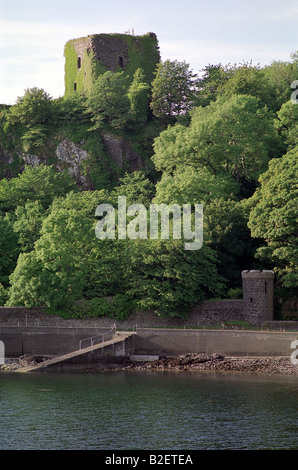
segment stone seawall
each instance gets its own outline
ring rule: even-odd
[[[5,357],[13,358],[25,355],[50,356],[62,355],[91,345],[91,338],[98,343],[111,338],[111,328],[65,327],[6,327],[0,326],[0,340],[5,344]]]
[[[292,344],[297,340],[297,332],[271,331],[225,330],[200,329],[136,328],[132,343],[127,351],[128,355],[177,356],[188,353],[221,354],[227,356],[283,356],[290,357]],[[19,327],[10,327],[0,326],[0,340],[5,344],[5,358],[15,358],[25,355],[34,355],[50,357],[68,353],[91,345],[90,337],[96,337],[98,342],[102,341],[102,337],[106,340],[111,328],[79,327]],[[105,350],[105,354],[113,359],[114,352]]]
[[[191,309],[188,320],[185,323],[186,326],[210,326],[219,325],[224,322],[235,321],[244,321],[243,308],[243,299],[235,300],[225,300],[207,301],[196,305]]]
[[[253,357],[271,356],[281,356],[289,358],[294,349],[291,349],[292,342],[297,339],[297,332],[244,331],[238,330],[215,330],[199,329],[195,330],[155,329],[138,329],[134,339],[134,354],[145,354],[163,356],[177,356],[190,353],[209,354],[220,354],[226,356],[247,356]]]
[[[188,317],[184,319],[177,317],[168,317],[164,318],[157,315],[153,312],[141,312],[131,315],[125,320],[116,320],[118,329],[125,329],[137,325],[144,328],[157,327],[191,327],[220,325],[224,321],[243,321],[243,316],[242,314],[243,300],[219,300],[217,301],[207,301],[197,305],[192,308]],[[115,323],[115,319],[111,318],[105,318],[65,319],[56,315],[47,314],[46,309],[40,308],[10,307],[0,307],[0,326],[61,326],[84,327],[110,327]]]

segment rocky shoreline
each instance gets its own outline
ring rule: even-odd
[[[116,363],[100,363],[89,369],[87,364],[79,368],[86,372],[131,371],[175,371],[228,373],[253,374],[265,374],[270,375],[277,374],[298,376],[298,365],[292,364],[290,358],[282,357],[228,357],[218,354],[206,354],[188,353],[188,354],[172,357],[160,357],[158,360],[147,362],[132,361],[128,359],[124,359]],[[14,371],[23,367],[34,366],[48,358],[30,355],[25,355],[8,365],[3,365],[0,369],[8,371]]]
[[[233,358],[227,357],[217,354],[208,355],[204,354],[194,354],[183,355],[176,357],[171,357],[159,358],[158,360],[150,362],[134,362],[126,360],[119,364],[102,364],[95,370],[102,371],[124,371],[128,370],[137,371],[189,371],[210,372],[233,373],[273,374],[294,375],[298,375],[298,366],[291,363],[290,358],[286,358],[278,357],[274,358],[262,357],[245,357]]]

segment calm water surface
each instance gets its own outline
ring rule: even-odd
[[[161,450],[280,449],[298,449],[298,415],[297,411],[298,377],[269,377],[190,373],[147,372],[125,372],[92,374],[44,373],[25,374],[0,373],[0,449],[13,450],[101,450],[132,450]]]

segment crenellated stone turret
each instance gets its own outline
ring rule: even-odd
[[[274,316],[273,292],[274,286],[274,272],[270,270],[266,270],[260,271],[258,270],[242,271],[243,291],[243,318],[251,324],[257,325],[265,321],[272,321]]]

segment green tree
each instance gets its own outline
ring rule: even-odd
[[[225,280],[227,289],[239,287],[242,285],[241,274],[242,270],[257,269],[257,263],[254,257],[259,242],[251,237],[250,231],[247,225],[249,216],[249,209],[246,204],[246,200],[239,201],[219,198],[211,201],[204,205],[204,243],[215,251],[218,259],[218,272]]]
[[[273,91],[272,100],[272,104],[271,109],[277,111],[281,108],[283,104],[289,101],[292,93],[291,84],[298,76],[298,63],[295,58],[295,54],[292,54],[292,62],[288,61],[274,61],[263,69],[265,76],[267,80],[270,84],[270,86]]]
[[[108,71],[98,77],[94,83],[87,101],[87,106],[92,116],[91,120],[95,123],[93,128],[101,128],[105,123],[116,129],[123,129],[127,122],[130,112],[130,102],[128,97],[129,77],[123,72],[113,73]]]
[[[39,201],[41,205],[45,208],[49,207],[55,197],[66,194],[72,190],[77,190],[77,187],[73,179],[66,173],[57,171],[53,166],[41,165],[36,165],[35,167],[25,166],[24,171],[16,177],[9,180],[4,178],[0,182],[0,210],[7,211],[15,210],[17,206],[22,206],[28,201]]]
[[[77,301],[85,300],[117,294],[123,287],[122,267],[123,261],[117,242],[109,240],[99,241],[95,234],[95,210],[98,204],[110,202],[108,194],[104,190],[100,191],[69,192],[66,197],[57,198],[53,201],[49,215],[43,220],[40,236],[34,245],[34,250],[28,253],[22,253],[19,257],[17,265],[10,279],[11,283],[9,304],[31,306],[46,305],[52,309],[64,312],[71,312]]]
[[[27,306],[46,305],[53,308],[66,308],[82,297],[82,291],[85,286],[86,278],[89,268],[89,253],[91,241],[95,238],[92,221],[74,210],[59,209],[54,211],[45,219],[41,231],[41,236],[35,244],[35,251],[28,253],[24,253],[20,256],[15,270],[11,277],[10,305],[18,305],[22,304]]]
[[[10,108],[9,113],[8,120],[13,123],[20,123],[30,128],[35,126],[52,122],[53,118],[53,108],[52,99],[48,93],[41,89],[35,87],[30,89],[26,89],[23,97],[18,98],[15,105]]]
[[[17,234],[13,231],[13,227],[11,223],[8,218],[4,217],[0,217],[0,283],[6,288],[9,284],[9,276],[13,271],[16,265],[17,259],[20,251],[20,247],[18,243],[18,238]]]
[[[128,90],[128,98],[130,102],[130,111],[132,123],[133,126],[137,125],[141,126],[145,124],[148,119],[149,115],[150,88],[150,87],[145,81],[145,76],[143,70],[139,68],[134,74],[133,80]]]
[[[255,97],[258,99],[260,107],[267,105],[269,109],[276,111],[276,104],[274,94],[274,90],[263,69],[258,66],[254,66],[251,64],[245,64],[235,70],[230,78],[225,82],[221,88],[221,94],[229,98],[235,95],[250,95]]]
[[[259,248],[257,254],[262,259],[268,260],[274,263],[276,271],[284,287],[297,287],[298,279],[298,259],[297,236],[298,208],[298,151],[297,147],[281,158],[270,160],[269,169],[259,177],[260,186],[250,201],[252,206],[248,223],[252,236],[264,240],[266,245]]]
[[[190,69],[188,64],[184,62],[166,60],[166,61],[158,64],[155,78],[152,83],[152,99],[150,106],[155,116],[167,122],[173,122],[178,116],[186,114],[193,108],[196,89],[196,76]]]
[[[213,251],[207,247],[192,252],[184,250],[184,245],[181,240],[136,240],[127,242],[125,247],[128,251],[128,258],[129,262],[125,271],[128,294],[136,299],[138,309],[142,311],[153,311],[162,316],[171,316],[186,317],[190,309],[195,303],[214,297],[222,295],[224,282],[218,274],[216,266],[216,257]]]
[[[34,247],[34,243],[38,240],[43,221],[47,217],[48,212],[42,205],[39,200],[27,202],[24,206],[17,206],[15,213],[15,220],[13,224],[13,229],[18,235],[18,241],[21,248],[22,252],[32,251]]]
[[[154,203],[161,203],[170,204],[174,203],[181,204],[193,204],[206,203],[222,198],[226,199],[239,193],[239,186],[230,175],[222,175],[218,176],[213,174],[205,168],[194,168],[190,167],[180,167],[175,170],[173,174],[164,173],[161,179],[156,186],[156,195],[154,199]]]
[[[52,213],[54,214],[60,210],[74,212],[84,220],[86,219],[92,228],[89,240],[85,248],[81,253],[86,269],[84,276],[84,282],[81,293],[82,298],[89,300],[95,298],[99,298],[121,294],[123,287],[123,267],[126,262],[123,252],[122,241],[114,240],[98,240],[95,235],[94,227],[96,222],[95,213],[96,207],[100,204],[117,204],[117,199],[111,194],[104,190],[98,191],[87,191],[76,193],[69,193],[66,197],[55,199],[52,205]],[[70,241],[64,237],[64,231],[61,235],[61,243],[68,245]]]
[[[208,106],[211,101],[216,101],[222,88],[224,85],[232,75],[234,71],[236,66],[232,67],[229,65],[224,66],[221,63],[216,65],[210,64],[202,70],[203,74],[198,80],[198,89],[196,99],[196,105],[201,106]]]
[[[7,301],[9,296],[8,292],[8,288],[7,290],[0,282],[0,306],[5,306],[5,305]]]
[[[34,87],[26,90],[24,96],[18,98],[16,104],[10,108],[6,115],[6,122],[4,128],[5,132],[14,136],[14,143],[20,145],[24,151],[35,150],[44,145],[46,140],[49,125],[54,123],[56,120],[55,108],[52,99],[49,94],[42,89]]]
[[[112,194],[116,203],[116,201],[118,196],[126,196],[128,205],[135,203],[143,204],[147,207],[150,203],[155,193],[155,187],[153,183],[146,177],[142,171],[134,171],[136,172],[124,174],[126,175],[119,180],[120,185],[116,187]]]
[[[277,116],[274,122],[275,127],[279,133],[282,137],[286,145],[288,150],[295,148],[298,144],[298,108],[297,104],[289,100],[282,105],[280,109],[277,113]]]
[[[34,251],[27,253],[20,253],[16,266],[10,277],[9,297],[7,303],[10,306],[21,306],[32,307],[44,305],[43,298],[44,287],[48,289],[52,281],[51,277],[44,270],[42,264],[42,260],[38,259],[36,252]]]
[[[53,102],[56,108],[56,113],[58,117],[59,122],[63,125],[70,125],[71,127],[75,127],[79,124],[85,123],[90,123],[91,116],[87,109],[87,100],[86,96],[81,93],[76,93],[67,97],[63,97],[58,99]]]
[[[255,180],[267,167],[272,146],[278,147],[280,143],[277,133],[274,128],[270,113],[265,109],[260,109],[257,98],[244,95],[234,95],[228,100],[221,97],[206,107],[196,108],[192,113],[192,119],[188,128],[178,124],[165,130],[155,139],[153,161],[158,171],[173,173],[177,168],[188,166],[195,168],[207,168],[213,175],[231,174],[237,183],[244,179]]]

